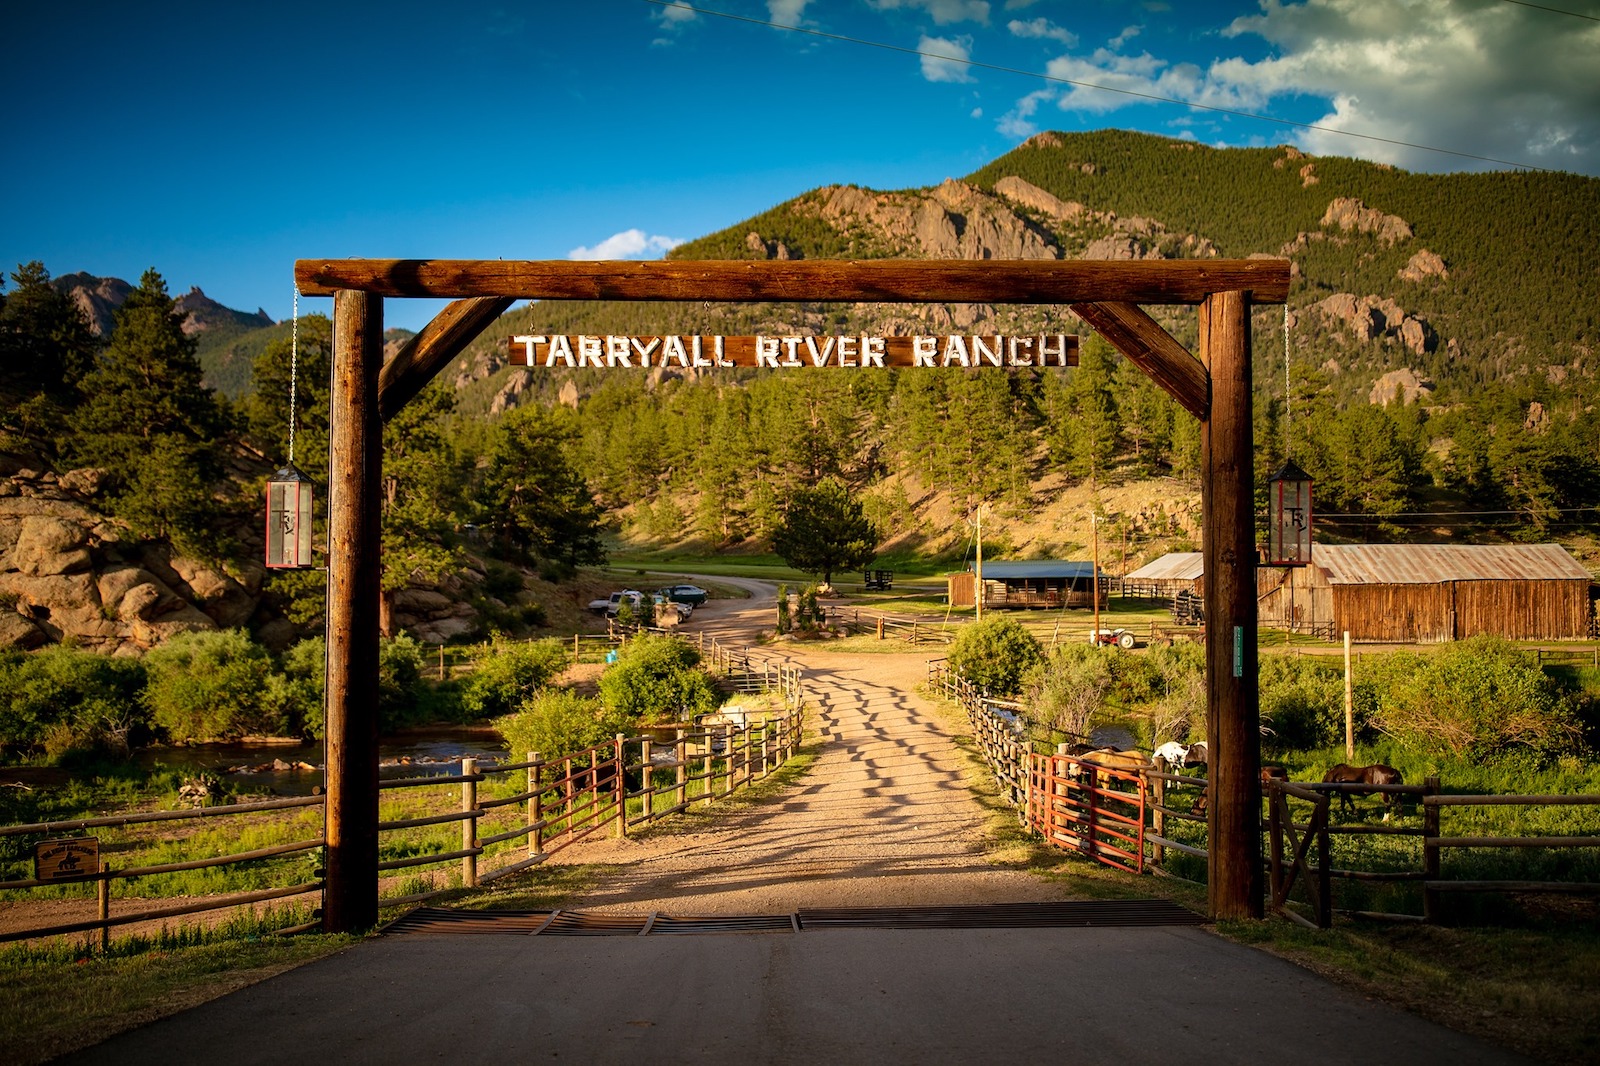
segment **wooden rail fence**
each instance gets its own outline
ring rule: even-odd
[[[752,659],[747,649],[732,649],[702,635],[698,641],[705,660],[735,692],[773,692],[782,699],[783,710],[666,727],[549,760],[531,752],[525,762],[483,763],[463,758],[460,773],[382,781],[380,791],[393,796],[419,789],[459,788],[460,804],[442,811],[436,801],[424,804],[427,813],[379,821],[380,842],[411,830],[460,823],[459,847],[442,846],[439,838],[385,848],[397,856],[379,861],[380,876],[425,867],[459,863],[459,884],[472,888],[544,862],[552,855],[604,828],[618,833],[732,793],[771,774],[796,753],[803,737],[805,697],[801,672],[789,664]],[[97,886],[94,917],[0,933],[0,943],[94,932],[103,948],[113,927],[198,914],[320,892],[325,887],[321,868],[312,879],[260,890],[190,898],[170,905],[112,913],[113,886],[160,874],[269,861],[318,852],[326,843],[320,828],[315,836],[256,849],[176,862],[115,869],[109,866],[64,877],[0,881],[0,893],[89,884]],[[0,837],[56,838],[89,830],[208,819],[251,818],[324,806],[324,796],[318,795],[178,810],[131,813],[0,827]],[[451,885],[380,898],[383,906],[413,904],[451,890]],[[578,638],[580,647],[605,653],[626,635]],[[502,795],[479,787],[520,774],[519,788]],[[314,928],[313,922],[280,932]]]
[[[1600,880],[1469,879],[1444,877],[1442,856],[1451,849],[1511,848],[1563,849],[1600,847],[1600,834],[1448,836],[1440,824],[1446,809],[1497,806],[1600,806],[1600,795],[1446,795],[1434,776],[1417,785],[1267,781],[1262,784],[1270,909],[1302,924],[1327,929],[1334,919],[1334,881],[1417,883],[1422,889],[1422,915],[1350,911],[1362,916],[1431,922],[1440,921],[1442,893],[1539,893],[1600,895]],[[1136,773],[1097,767],[1065,753],[1034,754],[1021,706],[987,697],[941,659],[928,662],[928,687],[963,707],[1003,797],[1018,809],[1022,821],[1051,844],[1135,873],[1148,869],[1165,873],[1169,852],[1206,859],[1207,778],[1145,769]],[[1420,840],[1422,864],[1420,869],[1362,870],[1334,866],[1332,840],[1341,836],[1408,836]],[[1333,820],[1329,807],[1339,793],[1379,794],[1397,809],[1410,798],[1421,811],[1420,824],[1358,824]],[[1186,824],[1202,828],[1179,841],[1170,828]],[[1309,908],[1309,919],[1290,905]]]

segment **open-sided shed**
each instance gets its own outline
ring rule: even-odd
[[[1348,631],[1353,641],[1431,643],[1462,639],[1484,633],[1525,640],[1585,639],[1591,626],[1590,573],[1560,545],[1315,545],[1308,567],[1258,569],[1259,624],[1332,636]]]
[[[1120,589],[1124,596],[1151,598],[1172,598],[1182,591],[1199,594],[1203,592],[1204,555],[1200,552],[1171,552],[1130,572],[1120,579]]]
[[[1093,562],[1065,561],[1023,561],[1019,562],[990,562],[983,565],[984,606],[991,608],[1027,608],[1094,607],[1095,569]],[[973,606],[976,575],[971,570],[947,575],[949,602],[954,606]],[[1100,607],[1106,607],[1108,599],[1109,581],[1102,571],[1099,584]]]

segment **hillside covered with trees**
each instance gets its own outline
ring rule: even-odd
[[[427,614],[428,639],[537,626],[546,612],[528,581],[565,578],[615,544],[765,553],[797,489],[835,482],[863,504],[890,555],[958,564],[969,545],[971,511],[985,503],[986,550],[1019,556],[1070,556],[1085,550],[1092,513],[1127,547],[1129,565],[1195,541],[1198,424],[1063,307],[549,302],[512,309],[386,428],[385,586],[402,628]],[[919,190],[822,187],[673,251],[673,258],[1184,258],[1285,256],[1294,264],[1289,306],[1255,311],[1258,476],[1290,454],[1316,478],[1320,536],[1332,540],[1559,540],[1587,558],[1600,507],[1600,390],[1595,357],[1600,334],[1600,180],[1553,173],[1423,175],[1285,148],[1216,149],[1139,133],[1042,134],[971,175]],[[107,338],[88,330],[41,264],[23,264],[0,296],[6,474],[45,477],[64,503],[113,518],[125,534],[83,533],[92,566],[161,571],[146,549],[203,560],[266,605],[245,618],[251,627],[311,625],[320,615],[320,574],[268,577],[259,566],[258,501],[262,478],[285,459],[292,336],[298,335],[296,463],[320,483],[326,460],[328,320],[321,315],[213,338],[208,370],[154,270],[130,291]],[[505,366],[510,334],[1021,333],[1047,329],[1082,335],[1081,365],[1068,370],[838,372],[525,370]],[[125,590],[95,588],[93,608],[112,621],[127,613]],[[1194,313],[1172,308],[1157,315],[1185,344],[1195,342]],[[38,574],[0,589],[24,615]],[[27,616],[48,637],[49,620]]]

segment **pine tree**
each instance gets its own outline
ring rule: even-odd
[[[185,553],[213,556],[222,549],[215,492],[222,475],[222,446],[230,424],[226,410],[202,381],[194,340],[183,332],[184,313],[177,311],[160,275],[151,268],[117,311],[112,340],[93,368],[79,383],[83,400],[68,420],[75,434],[68,448],[75,463],[105,469],[112,510],[141,535],[168,538]]]
[[[503,543],[534,552],[540,558],[568,567],[605,561],[605,553],[600,539],[601,513],[586,482],[573,463],[569,452],[578,435],[569,412],[524,404],[505,415],[492,429],[482,497],[488,505],[487,523]]]
[[[830,477],[813,487],[802,487],[794,491],[787,501],[784,516],[772,539],[774,551],[791,566],[803,572],[822,575],[824,584],[830,584],[833,572],[867,566],[874,556],[879,538],[865,514],[861,503],[851,497],[845,484]]]

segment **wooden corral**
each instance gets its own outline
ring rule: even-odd
[[[1299,632],[1319,632],[1330,637],[1346,632],[1357,642],[1439,643],[1487,633],[1522,640],[1586,639],[1590,632],[1590,574],[1572,555],[1556,544],[1501,546],[1453,545],[1315,545],[1308,567],[1258,569],[1259,624]]]
[[[983,567],[985,608],[1092,608],[1095,600],[1095,568],[1092,562],[1064,561],[988,562]],[[974,606],[975,575],[971,570],[947,575],[949,601],[952,606]],[[1102,610],[1108,605],[1111,580],[1102,573],[1099,582],[1099,598]]]

